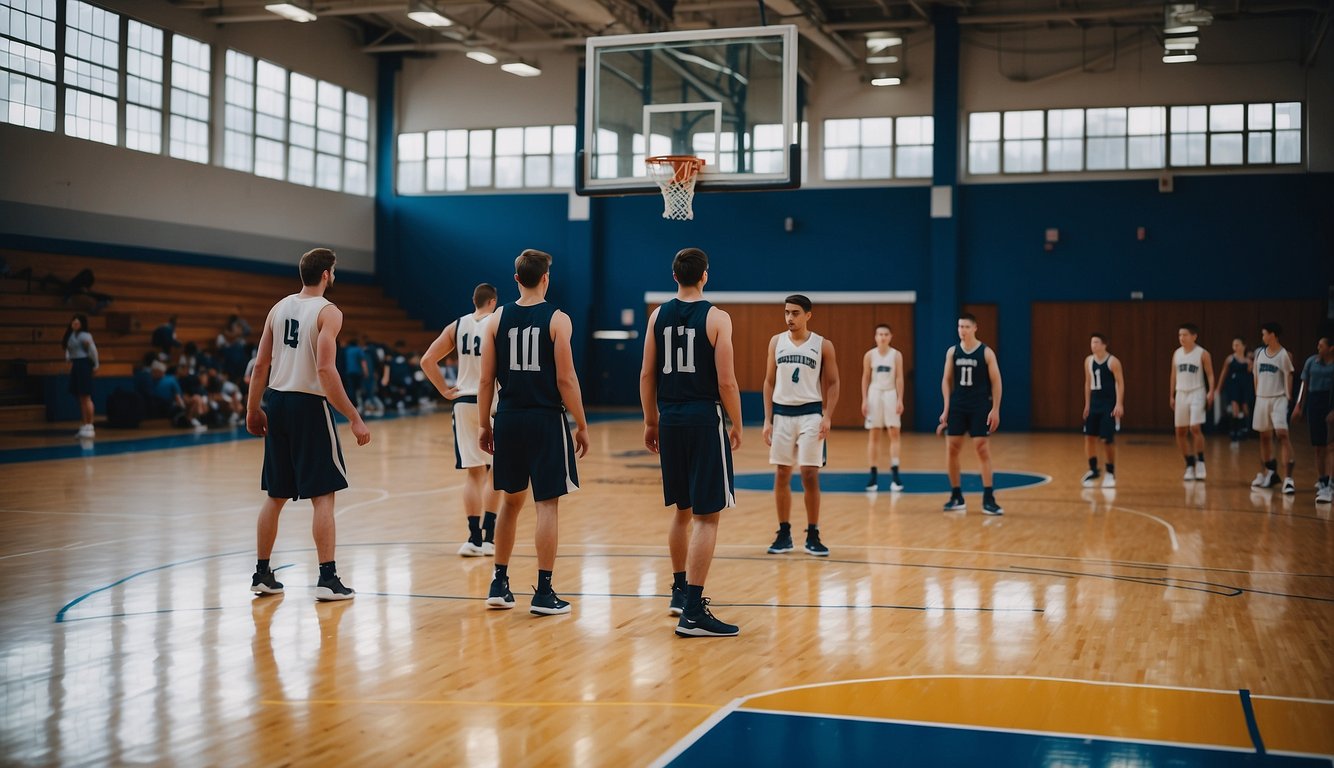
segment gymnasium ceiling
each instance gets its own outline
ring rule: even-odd
[[[546,51],[580,49],[588,36],[676,30],[695,30],[787,23],[798,25],[803,40],[847,70],[859,66],[868,32],[892,31],[908,34],[927,28],[937,9],[954,9],[966,34],[988,33],[1125,29],[1161,37],[1165,5],[1161,0],[424,0],[454,24],[433,30],[410,20],[406,13],[423,0],[290,0],[318,14],[319,23],[338,23],[355,30],[366,52],[419,55],[484,48],[510,58],[535,57]],[[1334,3],[1329,0],[1208,0],[1194,4],[1218,22],[1297,16],[1307,20],[1300,58],[1312,62],[1328,28]],[[213,24],[292,24],[264,9],[267,0],[166,0],[177,7],[196,9]]]

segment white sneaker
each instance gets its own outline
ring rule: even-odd
[[[1183,476],[1183,480],[1188,481],[1192,481],[1196,480],[1196,470],[1195,465],[1188,465]]]
[[[1101,488],[1116,488],[1116,483],[1115,476],[1111,473],[1106,473],[1103,477],[1101,484]]]
[[[1202,480],[1206,479],[1206,468],[1204,462],[1198,462],[1195,466],[1195,480]]]
[[[1326,504],[1334,502],[1334,486],[1326,485],[1325,484],[1317,494],[1315,500],[1319,504]]]
[[[1251,484],[1251,488],[1262,488],[1267,486],[1268,472],[1266,469],[1265,471],[1258,472]]]
[[[1291,495],[1295,494],[1295,483],[1292,477],[1287,477],[1283,483],[1283,493],[1287,495]]]
[[[890,489],[893,492],[900,492],[904,490],[904,485],[898,482],[891,482]]]
[[[77,437],[95,437],[95,430],[92,424],[85,424],[80,426],[76,434]]]
[[[484,555],[484,549],[482,545],[474,545],[469,541],[465,541],[460,547],[458,551],[458,555],[465,557],[479,557]]]
[[[1086,488],[1093,487],[1097,479],[1100,475],[1099,471],[1095,469],[1091,469],[1084,474],[1081,478],[1081,485]]]
[[[495,553],[495,546],[494,542],[486,542],[484,541],[482,545],[483,556],[490,556],[494,557]]]

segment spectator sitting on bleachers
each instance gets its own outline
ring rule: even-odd
[[[167,322],[154,330],[151,337],[151,345],[160,351],[159,359],[165,362],[169,360],[173,349],[182,346],[176,335],[177,316],[172,315]]]

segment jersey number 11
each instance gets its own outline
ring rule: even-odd
[[[675,332],[683,338],[685,344],[675,350],[676,371],[683,373],[695,373],[695,341],[696,329],[683,326],[675,326]],[[671,374],[673,370],[673,326],[667,326],[663,328],[664,358],[664,365],[662,370],[663,374]]]
[[[513,371],[540,371],[538,355],[538,336],[540,328],[533,326],[521,330],[516,328],[509,329],[508,335],[510,346],[510,362],[509,369]],[[522,356],[520,356],[520,345],[522,349]]]

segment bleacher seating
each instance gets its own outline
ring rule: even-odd
[[[210,350],[228,317],[237,311],[254,329],[249,341],[256,344],[267,312],[276,300],[301,288],[294,263],[290,277],[235,270],[0,249],[0,255],[14,274],[31,267],[31,278],[0,279],[0,410],[38,402],[31,378],[67,373],[69,367],[59,343],[70,317],[77,312],[86,313],[102,359],[98,377],[129,377],[146,352],[151,350],[150,338],[154,329],[177,315],[177,336],[182,343],[194,342],[202,350]],[[344,312],[343,339],[358,333],[406,352],[425,350],[437,332],[412,319],[377,286],[339,281],[329,296]],[[94,270],[96,291],[114,297],[112,302],[93,315],[94,300],[77,296],[65,303],[60,293],[42,289],[40,279],[50,273],[64,282],[85,268]]]

